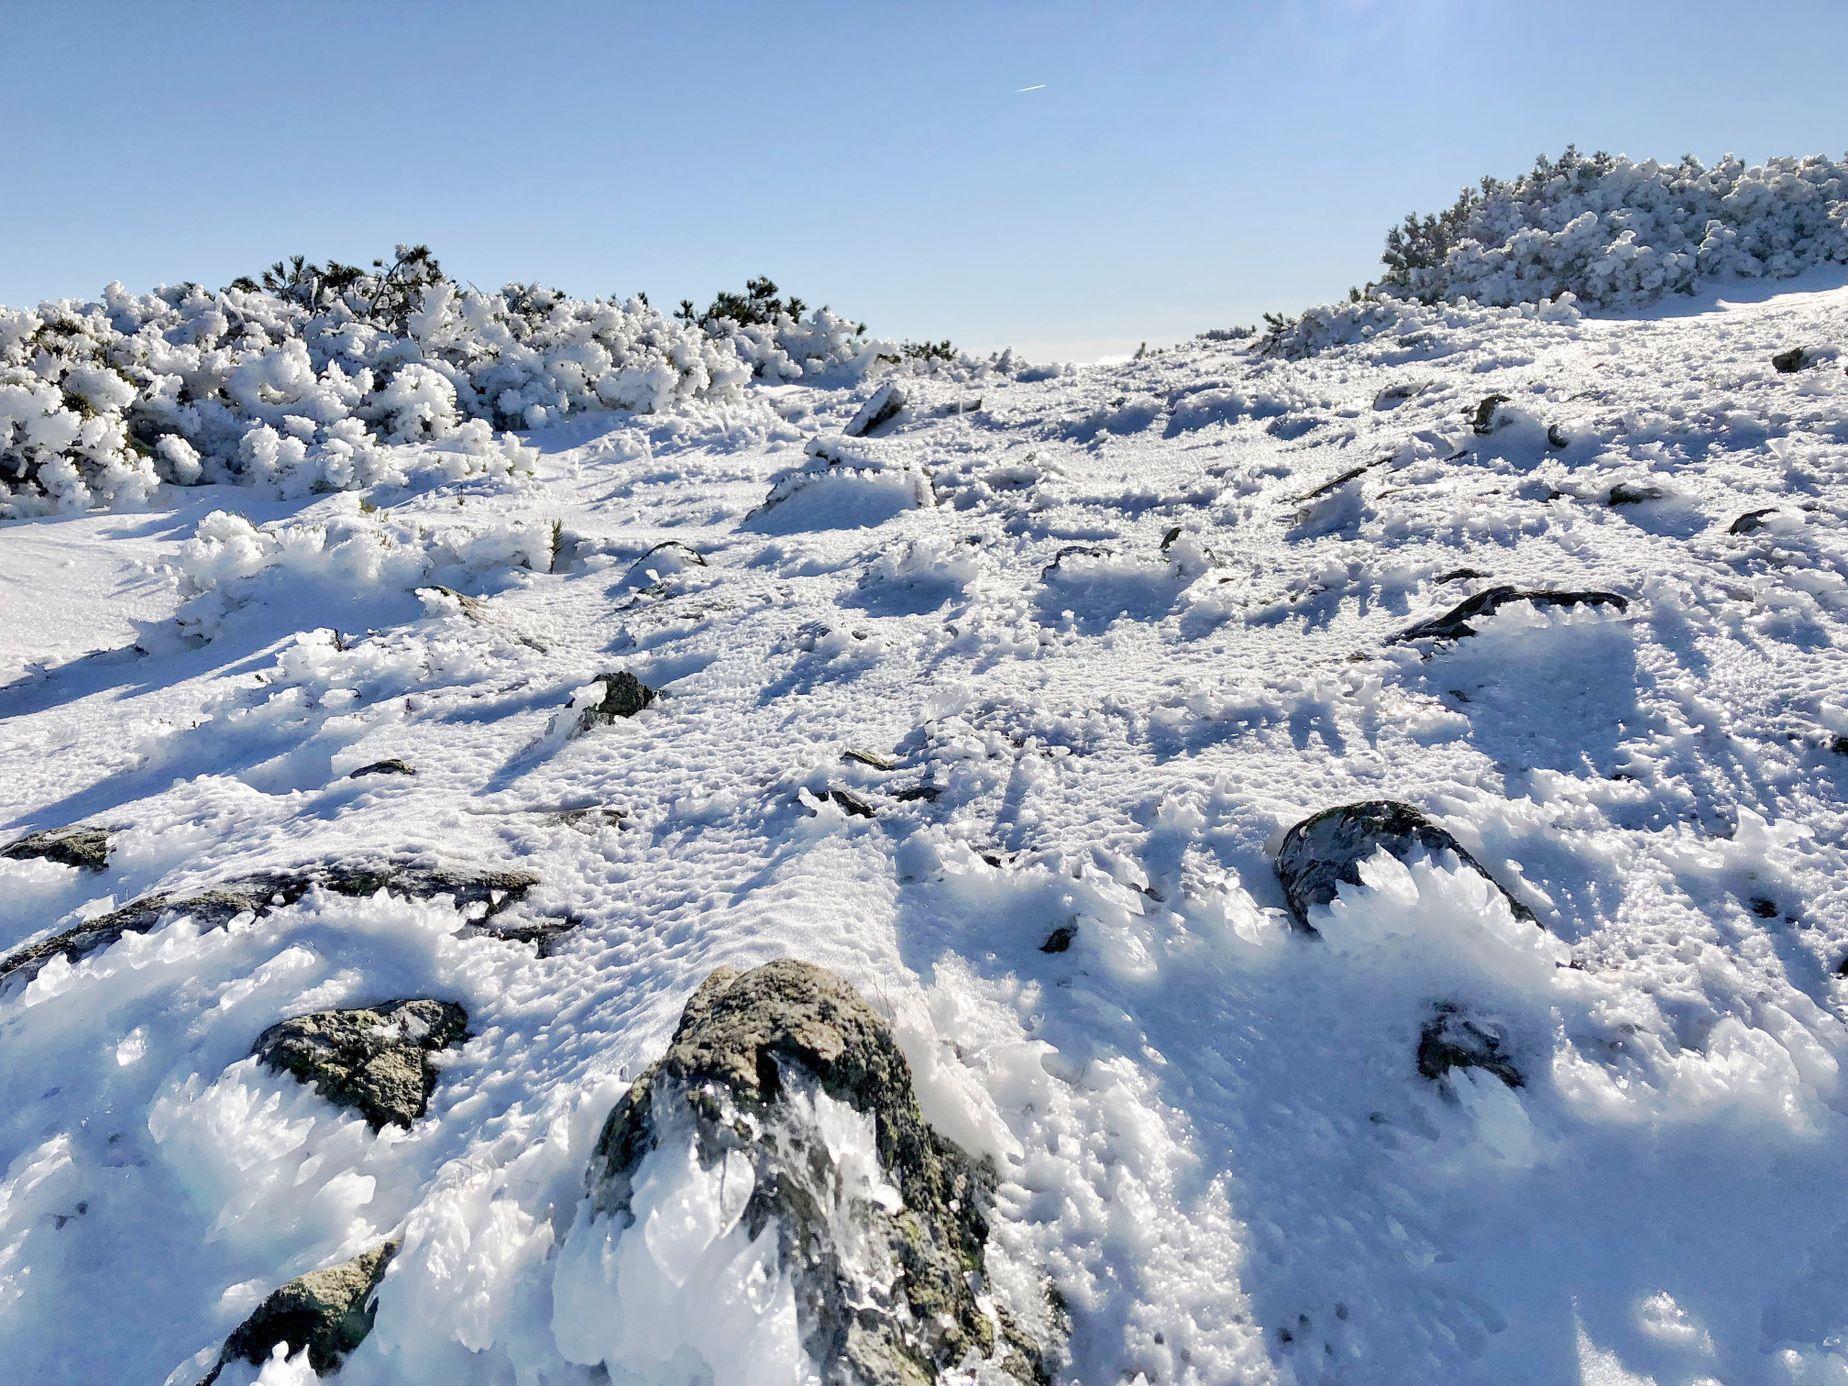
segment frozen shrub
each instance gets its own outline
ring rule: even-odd
[[[1509,181],[1486,178],[1439,215],[1411,216],[1387,235],[1381,291],[1431,302],[1467,300],[1502,306],[1535,302],[1568,293],[1593,308],[1637,307],[1719,277],[1785,278],[1822,263],[1848,263],[1848,164],[1825,157],[1779,158],[1751,166],[1728,154],[1709,168],[1690,155],[1672,166],[1598,153],[1586,157],[1570,146],[1558,160],[1541,157],[1531,171]]]
[[[300,493],[358,487],[405,474],[409,465],[391,449],[411,444],[443,450],[448,470],[495,472],[517,465],[520,450],[499,444],[491,431],[538,428],[587,410],[662,412],[736,403],[753,379],[855,382],[872,373],[930,366],[824,308],[811,311],[764,279],[719,299],[705,316],[678,321],[650,308],[645,297],[582,301],[536,285],[513,284],[488,294],[449,280],[425,247],[399,247],[395,259],[367,268],[295,258],[216,292],[188,283],[137,296],[112,283],[97,302],[64,301],[30,310],[0,309],[0,516],[143,501],[160,483],[253,482]]]

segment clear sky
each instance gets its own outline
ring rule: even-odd
[[[191,279],[218,284],[289,252],[364,262],[400,241],[428,241],[451,273],[486,286],[535,279],[584,295],[647,290],[658,305],[708,296],[759,272],[893,335],[1083,358],[1332,299],[1373,275],[1384,230],[1409,210],[1434,210],[1480,174],[1512,175],[1567,144],[1662,158],[1848,151],[1848,3],[1624,0],[1122,0],[945,0],[527,3],[0,2],[5,99],[0,125],[0,303]]]

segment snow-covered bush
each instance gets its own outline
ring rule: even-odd
[[[1600,153],[1585,157],[1570,147],[1558,161],[1542,157],[1531,171],[1511,181],[1484,179],[1442,214],[1410,217],[1388,234],[1380,291],[1387,295],[1499,305],[1537,302],[1569,292],[1589,308],[1635,307],[1722,277],[1783,279],[1822,263],[1848,263],[1848,163],[1821,156],[1773,159],[1756,166],[1727,155],[1709,168],[1690,155],[1672,166]]]
[[[791,299],[745,323],[725,317],[677,322],[636,299],[580,300],[531,284],[486,293],[451,282],[422,247],[400,247],[394,263],[369,270],[296,261],[216,292],[188,283],[138,296],[113,283],[97,302],[60,301],[29,310],[0,309],[0,516],[141,501],[160,483],[268,481],[298,492],[365,486],[392,474],[391,445],[440,442],[484,472],[503,468],[508,455],[486,431],[536,428],[585,410],[666,411],[734,400],[753,378],[853,380],[904,364],[903,349],[824,309],[798,314]]]

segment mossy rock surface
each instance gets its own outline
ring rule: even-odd
[[[214,1386],[225,1366],[238,1359],[255,1366],[266,1362],[277,1345],[286,1343],[291,1354],[306,1351],[313,1370],[323,1376],[336,1372],[343,1361],[369,1334],[375,1321],[375,1291],[398,1247],[389,1241],[345,1263],[306,1274],[275,1289],[227,1339],[217,1364],[198,1386]]]
[[[726,967],[715,971],[689,999],[665,1056],[638,1077],[604,1126],[588,1180],[594,1210],[628,1220],[635,1176],[665,1127],[678,1134],[690,1123],[702,1160],[741,1151],[752,1160],[757,1179],[744,1219],[753,1238],[774,1226],[782,1265],[794,1282],[803,1341],[829,1383],[888,1386],[931,1382],[971,1362],[986,1362],[1024,1381],[1046,1380],[1043,1352],[1003,1318],[984,1312],[972,1284],[984,1269],[995,1176],[989,1164],[972,1158],[926,1124],[918,1108],[908,1064],[884,1022],[841,977],[806,963],[783,959],[742,974]],[[879,1165],[903,1202],[896,1210],[865,1201],[853,1210],[881,1255],[896,1269],[896,1281],[869,1294],[856,1284],[831,1231],[827,1143],[815,1132],[805,1139],[791,1091],[807,1084],[870,1118]],[[773,1142],[762,1135],[770,1127],[783,1133]]]
[[[285,1020],[265,1031],[253,1048],[253,1055],[274,1071],[288,1073],[313,1086],[328,1100],[357,1110],[377,1130],[388,1124],[408,1127],[424,1114],[437,1081],[430,1056],[467,1038],[467,1012],[458,1004],[430,999],[388,1001],[375,1007],[317,1012]]]

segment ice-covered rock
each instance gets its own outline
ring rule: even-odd
[[[1453,641],[1478,633],[1472,621],[1490,617],[1500,608],[1513,602],[1525,602],[1540,606],[1567,607],[1585,606],[1596,607],[1609,606],[1620,612],[1628,609],[1628,599],[1616,593],[1594,590],[1522,589],[1509,585],[1498,585],[1473,595],[1440,615],[1416,623],[1392,637],[1392,643],[1404,643],[1424,639]]]
[[[345,1263],[310,1272],[275,1289],[227,1339],[218,1362],[198,1386],[214,1386],[226,1366],[239,1360],[254,1366],[267,1362],[279,1344],[292,1353],[305,1352],[316,1375],[330,1375],[371,1332],[376,1312],[376,1290],[398,1247],[389,1241]]]
[[[590,1282],[585,1271],[566,1271],[554,1324],[575,1359],[590,1364],[649,1349],[637,1324],[609,1334],[585,1320],[649,1293],[657,1269],[629,1266],[632,1258],[665,1254],[661,1205],[684,1208],[707,1172],[725,1171],[724,1211],[710,1234],[725,1266],[751,1265],[757,1318],[747,1341],[766,1354],[799,1350],[821,1382],[888,1386],[952,1379],[1045,1379],[1039,1350],[1021,1338],[982,1286],[995,1174],[926,1125],[913,1092],[910,1068],[886,1023],[838,976],[808,964],[784,959],[742,974],[721,967],[690,998],[665,1056],[636,1079],[603,1128],[589,1176],[589,1218],[573,1234],[605,1248],[588,1263],[610,1268],[612,1279]],[[703,1287],[713,1343],[732,1341],[722,1323],[743,1312],[722,1280]]]
[[[1451,854],[1463,868],[1475,871],[1500,890],[1517,916],[1534,921],[1533,913],[1519,901],[1448,832],[1411,805],[1391,800],[1372,800],[1325,809],[1294,825],[1286,835],[1277,856],[1276,869],[1297,927],[1312,936],[1319,932],[1310,922],[1310,911],[1333,900],[1343,885],[1361,885],[1360,865],[1382,850],[1403,861],[1416,854]]]

